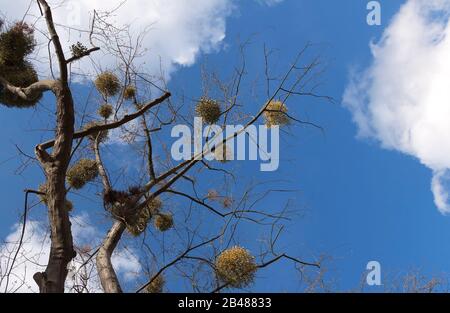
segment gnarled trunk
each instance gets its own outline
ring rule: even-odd
[[[111,261],[111,257],[126,227],[124,223],[120,221],[116,221],[110,230],[107,236],[101,246],[97,255],[96,260],[97,269],[104,292],[109,293],[122,293],[121,287]]]
[[[41,293],[60,293],[64,292],[65,281],[68,273],[67,266],[70,261],[76,256],[73,246],[73,241],[71,231],[71,225],[68,212],[65,206],[66,196],[65,180],[66,172],[70,162],[74,129],[74,111],[71,91],[66,83],[59,82],[53,91],[57,100],[57,111],[56,142],[53,151],[51,155],[46,152],[38,146],[35,151],[47,177],[47,203],[51,234],[51,247],[48,264],[44,273],[35,273],[34,278],[39,287]]]

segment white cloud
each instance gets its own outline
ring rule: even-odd
[[[13,268],[8,286],[8,292],[38,292],[37,286],[32,278],[35,273],[44,269],[43,265],[48,258],[49,253],[50,241],[45,229],[40,223],[29,220],[24,238],[24,243]],[[21,234],[21,225],[15,225],[12,232],[5,240],[5,244],[0,247],[0,265],[1,273],[0,290],[4,293],[7,283],[6,275],[9,271],[13,257],[17,248],[17,243]]]
[[[376,139],[384,148],[396,150],[415,157],[422,163],[433,171],[432,188],[436,205],[443,214],[450,214],[450,206],[447,189],[445,183],[449,181],[450,169],[450,90],[449,86],[450,70],[450,24],[448,18],[450,14],[450,0],[408,0],[402,7],[384,33],[380,41],[371,45],[373,61],[370,67],[361,72],[352,74],[352,79],[345,92],[343,101],[353,114],[354,119],[359,127],[359,136]]]
[[[273,6],[279,4],[285,0],[257,0],[259,3],[264,4],[269,6]]]
[[[128,0],[116,10],[109,20],[119,27],[123,25],[131,25],[131,32],[136,40],[138,34],[150,26],[150,30],[143,41],[142,48],[149,52],[139,61],[150,74],[159,74],[161,64],[167,77],[178,67],[193,65],[201,52],[207,53],[219,49],[226,35],[226,20],[232,13],[239,2],[235,0]],[[105,1],[101,0],[49,0],[54,12],[54,19],[56,24],[69,26],[74,29],[57,27],[62,43],[66,51],[70,54],[69,47],[78,41],[88,45],[88,32],[79,33],[75,29],[89,30],[90,21],[94,10],[107,11],[118,7],[122,0]],[[16,1],[0,0],[0,11],[9,21],[22,19],[30,4],[27,20],[33,21],[40,16],[36,1],[20,0]],[[117,60],[103,51],[93,54],[93,59],[104,68],[114,68]],[[43,64],[39,67],[42,73],[48,73],[48,66],[45,62],[48,58],[47,41],[42,34],[38,34],[39,42],[45,43],[38,52]],[[86,59],[77,63],[74,71],[80,68],[83,73],[91,73],[91,62]],[[283,0],[256,0],[269,5],[275,5]],[[46,30],[44,22],[42,19],[36,24],[39,29]],[[100,42],[95,43],[101,46]]]
[[[45,265],[48,261],[50,246],[50,240],[48,231],[44,223],[35,221],[28,221],[23,243],[22,247],[14,266],[8,286],[8,292],[38,292],[38,288],[33,279],[34,273],[45,270]],[[76,247],[90,246],[91,249],[95,249],[100,242],[104,234],[94,227],[87,214],[83,213],[72,218],[72,231]],[[68,278],[66,282],[66,291],[73,291],[71,288],[82,283],[80,274],[89,273],[90,277],[87,286],[90,292],[102,292],[101,286],[95,268],[95,258],[87,266],[80,270],[81,265],[86,262],[86,256],[82,257],[79,255],[68,265],[69,271]],[[129,282],[135,280],[138,276],[142,274],[142,268],[133,250],[118,247],[113,255],[112,262],[120,278],[124,282]],[[12,233],[7,236],[4,244],[0,246],[0,292],[4,292],[6,285],[6,280],[5,275],[10,267],[12,258],[17,248],[19,239],[21,234],[22,226],[18,224],[13,227]]]
[[[225,21],[232,11],[232,1],[226,0],[197,0],[193,1],[167,0],[128,0],[113,15],[109,20],[118,26],[132,24],[131,31],[136,39],[138,34],[151,24],[151,29],[143,43],[143,48],[150,51],[142,62],[146,64],[149,70],[155,72],[159,69],[160,59],[165,70],[169,73],[175,69],[175,65],[192,65],[201,51],[208,52],[219,47],[225,36]],[[123,1],[115,0],[106,2],[101,0],[88,0],[66,1],[61,4],[60,0],[50,0],[49,2],[54,9],[54,19],[56,24],[69,26],[75,28],[70,30],[58,28],[62,43],[68,52],[70,45],[79,41],[88,44],[88,33],[80,34],[75,29],[89,30],[90,19],[94,10],[108,11],[118,7]],[[1,9],[8,19],[21,19],[30,2],[25,0],[17,1],[1,0]],[[105,67],[112,67],[116,66],[115,59],[98,51],[93,57],[100,64]],[[34,0],[28,13],[32,16],[39,16],[39,10]],[[44,59],[48,57],[48,49],[44,46],[40,52],[40,56]],[[81,66],[84,70],[91,64],[87,61],[82,61]],[[44,20],[36,25],[41,29],[45,30]],[[38,38],[45,43],[45,39],[42,35]],[[28,16],[27,20],[34,20]]]
[[[128,282],[137,279],[143,273],[141,265],[135,254],[131,251],[127,249],[118,249],[116,253],[113,254],[111,261],[117,273],[121,274],[123,279]]]
[[[448,192],[445,186],[446,181],[450,179],[449,175],[450,173],[449,171],[438,171],[434,173],[432,180],[432,191],[434,195],[435,199],[435,203],[438,208],[442,208],[444,209],[440,209],[445,212],[443,213],[448,213],[448,209],[449,197]]]

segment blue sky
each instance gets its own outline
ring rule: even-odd
[[[348,290],[358,287],[367,263],[373,260],[381,262],[382,274],[404,272],[417,268],[430,275],[450,272],[448,261],[450,252],[445,243],[450,236],[450,220],[436,208],[430,186],[433,173],[414,155],[403,154],[401,149],[384,149],[379,145],[380,138],[357,138],[358,126],[353,120],[352,113],[340,103],[349,82],[351,70],[355,68],[367,68],[373,60],[369,44],[372,40],[377,42],[405,1],[382,1],[382,26],[368,26],[366,22],[366,0],[344,0],[340,1],[320,0],[287,0],[269,7],[253,1],[243,1],[227,20],[226,35],[221,49],[200,56],[191,67],[178,67],[172,73],[169,88],[175,90],[186,90],[193,98],[201,94],[200,72],[202,63],[226,71],[230,64],[236,64],[237,40],[252,37],[252,43],[247,50],[248,72],[259,72],[263,64],[263,43],[276,50],[275,59],[279,67],[287,65],[308,40],[314,43],[311,53],[319,53],[328,66],[322,77],[321,93],[335,97],[336,104],[307,98],[293,101],[291,106],[297,106],[296,112],[325,128],[323,133],[314,128],[302,127],[292,128],[292,135],[281,139],[281,158],[280,169],[273,173],[258,173],[258,164],[237,162],[231,166],[245,177],[242,182],[252,179],[266,181],[278,179],[289,180],[286,186],[299,191],[288,196],[302,213],[288,223],[280,247],[309,261],[324,253],[332,258],[324,265],[329,268],[328,278],[336,280],[336,290]],[[0,122],[5,131],[0,134],[0,141],[3,147],[0,151],[0,197],[2,201],[0,213],[0,238],[6,238],[21,213],[23,200],[23,189],[37,186],[43,178],[38,169],[27,169],[21,176],[15,172],[20,162],[12,157],[17,155],[14,143],[32,155],[34,145],[50,134],[30,131],[46,124],[45,120],[36,122],[33,110],[23,111],[6,109],[1,107]],[[291,264],[282,262],[260,272],[252,291],[299,291],[299,284]],[[257,249],[256,237],[263,235],[257,227],[250,226],[240,237],[248,249]],[[287,198],[283,195],[268,198],[264,205],[276,207]],[[77,205],[88,211],[89,201],[78,199]],[[249,99],[249,109],[256,109],[258,104]],[[86,87],[78,86],[76,91],[86,92]],[[51,107],[49,101],[44,100],[44,107]],[[36,212],[35,217],[44,216]]]
[[[305,100],[298,101],[312,120],[325,128],[325,135],[313,128],[296,129],[295,137],[282,141],[281,156],[285,161],[272,177],[288,177],[300,192],[296,199],[300,209],[305,209],[305,215],[292,223],[283,243],[300,251],[318,254],[323,253],[333,257],[330,267],[331,275],[336,275],[341,289],[357,288],[367,263],[372,260],[378,260],[386,272],[405,272],[418,268],[427,273],[439,273],[449,271],[445,256],[448,252],[441,244],[449,234],[449,219],[436,211],[429,185],[431,177],[430,171],[413,158],[394,151],[381,149],[374,141],[356,139],[357,127],[352,121],[351,113],[340,105],[342,94],[348,82],[350,69],[356,66],[366,66],[371,60],[369,42],[379,38],[388,22],[400,7],[403,1],[382,1],[383,25],[370,27],[366,23],[366,1],[287,1],[269,10],[248,2],[241,10],[241,15],[231,21],[228,28],[228,37],[231,42],[237,36],[245,37],[257,33],[255,41],[262,41],[279,50],[280,60],[287,60],[309,40],[318,44],[318,48],[329,68],[323,76],[323,92],[339,100],[334,104]],[[208,56],[208,63],[228,64],[226,52]],[[199,71],[196,67],[180,71],[174,80],[178,82]],[[274,267],[273,271],[284,272],[286,281],[271,282],[288,289],[289,274],[280,267]],[[260,62],[261,44],[255,44],[252,51]],[[268,291],[267,285],[261,284],[259,291]],[[296,18],[284,18],[293,14]],[[255,67],[261,65],[256,61]]]

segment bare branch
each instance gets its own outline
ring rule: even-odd
[[[81,54],[76,56],[74,56],[68,59],[66,62],[68,64],[72,63],[83,58],[84,57],[88,56],[92,53],[100,50],[100,48],[99,47],[96,47],[89,49]]]
[[[0,75],[0,84],[7,90],[11,93],[15,95],[23,100],[28,101],[32,101],[36,99],[44,92],[53,90],[56,86],[56,81],[50,80],[45,80],[39,81],[25,88],[15,86],[11,84],[4,78]]]
[[[37,0],[41,7],[42,7],[50,37],[54,47],[58,60],[60,72],[60,78],[63,83],[67,83],[68,79],[67,63],[65,58],[63,49],[58,35],[56,31],[55,25],[54,23],[51,9],[46,0]]]
[[[121,120],[106,124],[91,127],[91,128],[78,132],[74,133],[73,138],[76,139],[82,138],[98,132],[114,129],[119,127],[143,115],[149,110],[159,104],[163,102],[171,96],[171,94],[167,92],[161,97],[150,102],[143,106],[143,108],[138,111],[134,113],[129,115],[125,115]],[[50,148],[55,144],[55,140],[51,140],[46,142],[39,145],[40,149],[46,150]]]

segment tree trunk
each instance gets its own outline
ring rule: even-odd
[[[67,169],[70,162],[74,129],[74,112],[72,95],[68,85],[60,81],[53,91],[57,99],[56,142],[52,154],[50,155],[40,147],[36,147],[36,154],[45,172],[47,180],[47,203],[51,234],[51,246],[48,265],[44,273],[35,273],[34,278],[39,287],[41,293],[63,293],[66,278],[68,273],[67,266],[70,261],[76,256],[73,246],[73,241],[71,231],[71,225],[68,212],[65,206],[66,198],[65,178]]]
[[[111,261],[111,257],[126,227],[124,223],[120,221],[116,221],[110,230],[107,236],[101,246],[97,255],[96,260],[97,269],[103,289],[105,293],[122,293],[122,290],[119,281],[115,272]]]

